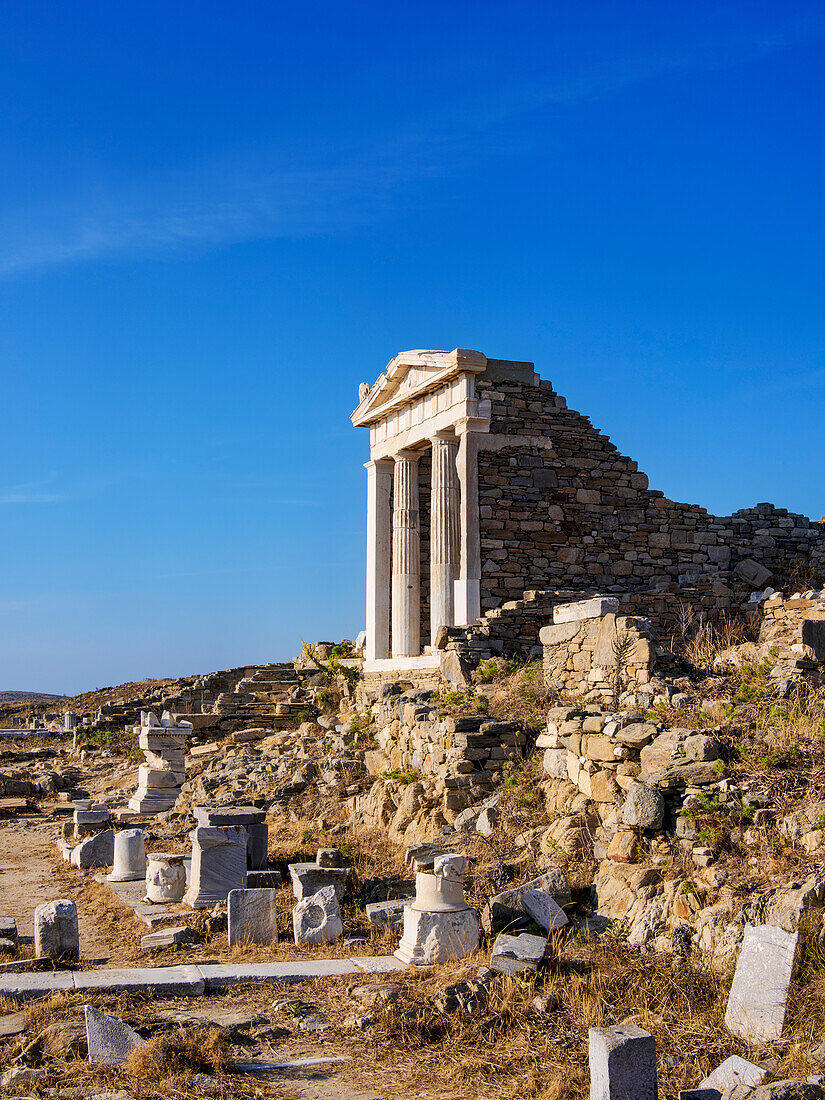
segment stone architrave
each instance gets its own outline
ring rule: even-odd
[[[252,944],[274,944],[278,943],[277,889],[237,889],[229,892],[227,909],[229,946]]]
[[[334,887],[330,885],[322,888],[315,895],[299,900],[293,909],[293,929],[295,944],[303,943],[316,944],[330,942],[343,934],[343,927],[338,899]]]
[[[79,935],[77,910],[74,902],[65,898],[38,905],[34,912],[34,947],[36,956],[68,960],[79,958]]]
[[[226,900],[230,890],[246,889],[247,861],[247,833],[244,827],[230,827],[199,826],[190,833],[193,842],[190,884],[183,900],[192,908],[205,908]]]
[[[781,1038],[785,1018],[788,993],[793,973],[799,937],[799,932],[790,933],[771,925],[755,926],[747,923],[732,984],[725,1016],[725,1025],[733,1034],[754,1046]]]
[[[605,1028],[591,1028],[589,1034],[590,1100],[658,1100],[655,1041],[652,1035],[632,1024]]]
[[[86,1004],[84,1011],[88,1057],[89,1063],[115,1066],[124,1064],[133,1050],[143,1045],[145,1041],[128,1025],[116,1016],[107,1015]]]

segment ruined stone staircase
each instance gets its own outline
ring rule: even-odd
[[[291,663],[278,663],[259,667],[251,671],[236,683],[233,690],[219,694],[213,706],[214,714],[243,721],[246,725],[259,724],[277,728],[304,708],[306,704],[292,697],[301,684],[301,677]]]

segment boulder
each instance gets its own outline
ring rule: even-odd
[[[622,821],[625,825],[643,829],[658,831],[662,828],[665,810],[664,798],[658,790],[641,784],[634,784],[628,790],[626,799],[621,809]]]

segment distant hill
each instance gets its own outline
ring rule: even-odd
[[[33,692],[15,691],[0,691],[0,704],[5,703],[31,702],[38,703],[44,703],[58,701],[68,698],[64,695]]]

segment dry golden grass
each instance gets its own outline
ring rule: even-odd
[[[129,1076],[153,1080],[200,1073],[216,1076],[226,1073],[234,1066],[225,1032],[218,1027],[194,1030],[179,1029],[170,1034],[156,1036],[132,1052],[123,1068]]]

